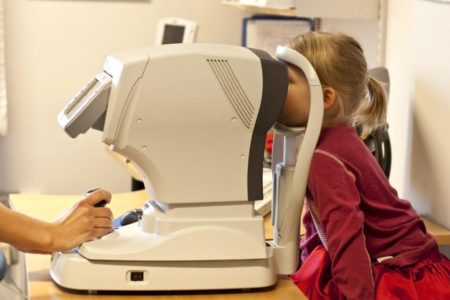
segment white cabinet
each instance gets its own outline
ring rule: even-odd
[[[379,0],[306,0],[296,0],[295,7],[296,15],[308,17],[329,18],[359,19],[377,19],[379,16]]]
[[[293,16],[316,18],[351,19],[379,19],[380,9],[380,0],[223,0],[222,3],[237,6],[246,10],[252,11],[256,13],[264,13]]]

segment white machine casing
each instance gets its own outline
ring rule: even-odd
[[[287,90],[287,66],[259,50],[227,45],[203,44],[173,44],[127,51],[107,57],[104,71],[79,92],[61,112],[58,118],[61,127],[74,138],[91,127],[103,131],[103,141],[111,151],[122,156],[139,171],[151,200],[143,205],[143,214],[139,222],[120,227],[105,237],[85,243],[76,249],[53,255],[50,271],[53,280],[62,287],[77,290],[200,290],[268,287],[276,283],[278,274],[289,274],[298,264],[298,226],[301,213],[279,208],[274,216],[274,242],[265,242],[263,217],[255,212],[252,201],[262,199],[262,163],[265,135],[275,121],[284,104]],[[303,171],[292,178],[305,182],[298,191],[283,190],[282,197],[301,194],[295,208],[302,204],[306,179]],[[309,129],[309,122],[304,140],[314,144],[301,149],[314,149],[320,128]],[[282,203],[288,200],[278,199],[273,204]],[[292,152],[295,167],[296,152]],[[276,218],[282,218],[283,223],[277,223]]]
[[[262,93],[262,84],[261,63],[258,57],[247,49],[242,47],[188,44],[183,46],[181,53],[179,45],[168,45],[152,48],[150,56],[147,48],[108,57],[105,66],[105,71],[112,76],[113,80],[103,138],[104,142],[113,146],[113,151],[132,159],[136,166],[145,171],[141,173],[147,189],[153,199],[161,199],[164,203],[173,204],[178,203],[233,202],[247,200],[247,176],[248,158],[253,127],[257,117]],[[242,97],[247,101],[235,110],[215,75],[211,76],[214,69],[224,82],[236,79],[245,93]],[[236,77],[232,78],[229,70],[233,71]],[[152,186],[158,187],[156,191],[151,189]],[[146,101],[139,101],[142,97]]]

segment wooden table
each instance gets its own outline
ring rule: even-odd
[[[434,237],[438,245],[450,245],[450,230],[444,228],[434,223],[423,217],[422,218],[428,233]]]
[[[249,300],[256,299],[260,300],[279,299],[307,299],[291,281],[287,278],[280,278],[276,286],[271,288],[261,290],[241,291],[201,292],[202,291],[186,292],[160,293],[156,292],[133,294],[118,294],[82,295],[69,293],[58,288],[51,279],[48,271],[50,255],[27,254],[27,264],[29,277],[30,297],[33,300],[89,299],[100,299],[107,300],[112,299],[149,298],[157,300],[168,299],[191,300],[202,299]],[[39,219],[49,221],[56,219],[59,214],[65,209],[81,198],[80,196],[54,195],[38,195],[16,194],[10,197],[15,206],[16,210]],[[116,217],[134,208],[139,207],[147,200],[147,194],[143,191],[119,194],[114,194],[112,202],[109,206]],[[269,216],[265,223],[270,226]],[[265,231],[271,235],[270,227]]]

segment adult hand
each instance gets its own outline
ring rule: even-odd
[[[112,223],[113,217],[111,210],[106,207],[95,207],[96,204],[103,200],[108,204],[111,200],[111,194],[105,190],[99,189],[91,193],[85,198],[79,201],[71,208],[65,211],[51,226],[51,234],[52,240],[50,252],[63,251],[77,246],[84,242],[100,237],[113,231]]]

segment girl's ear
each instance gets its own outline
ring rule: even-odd
[[[324,109],[328,109],[332,107],[335,103],[337,98],[337,95],[336,90],[330,87],[326,87],[323,89],[324,105]]]

